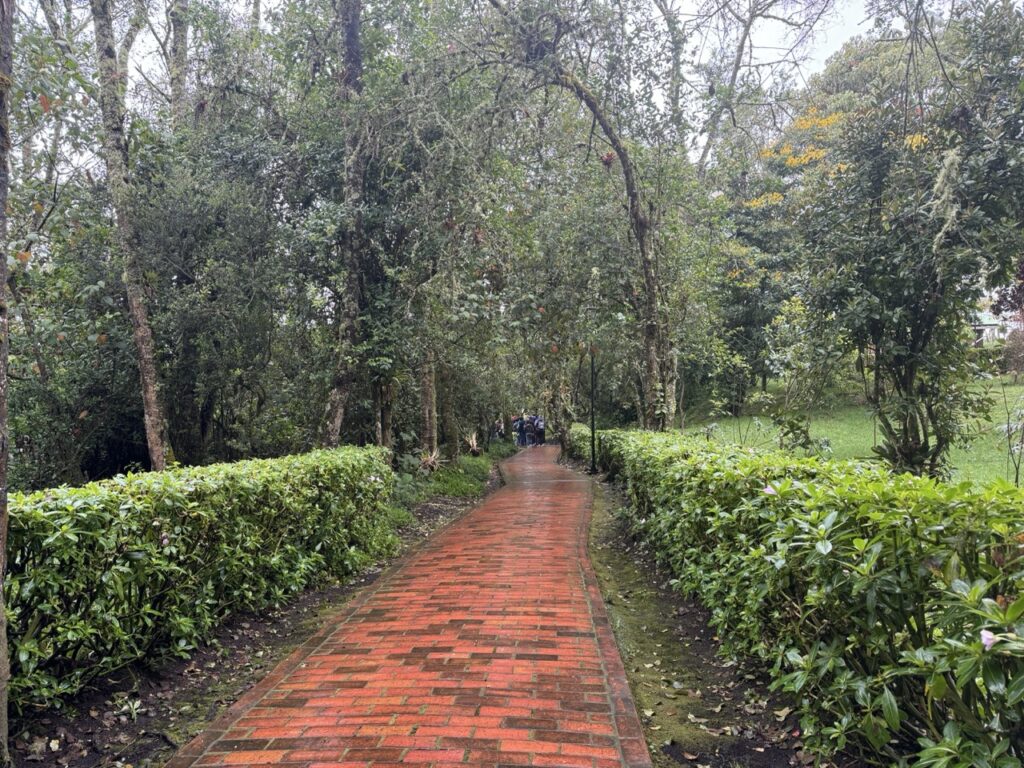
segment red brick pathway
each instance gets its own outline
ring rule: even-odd
[[[535,447],[503,464],[508,484],[393,569],[237,703],[205,733],[179,751],[166,768],[279,764],[305,768],[380,768],[401,764],[448,766],[564,766],[568,768],[646,768],[651,762],[586,549],[592,489],[589,480],[556,464],[557,449]]]

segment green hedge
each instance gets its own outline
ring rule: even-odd
[[[1024,757],[1024,494],[1004,484],[985,490],[889,473],[869,464],[824,461],[720,446],[677,434],[600,432],[598,458],[605,469],[626,482],[631,502],[630,523],[674,575],[678,589],[703,601],[727,653],[763,659],[777,688],[794,694],[800,705],[806,743],[826,758],[841,748],[874,765],[957,766],[1020,766]],[[584,456],[590,432],[579,426],[570,433],[570,450]]]
[[[347,576],[393,550],[397,544],[386,506],[394,481],[387,454],[377,449],[346,448],[287,457],[124,476],[75,488],[63,487],[12,497],[7,598],[13,674],[11,700],[17,708],[53,705],[82,688],[89,680],[155,654],[188,654],[229,612],[264,607],[325,578]]]

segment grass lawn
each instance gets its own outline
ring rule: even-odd
[[[1006,422],[1006,412],[1003,398],[1004,386],[1007,400],[1012,411],[1024,407],[1024,383],[1015,385],[1008,382],[993,381],[990,394],[994,402],[989,422],[969,447],[952,449],[953,481],[967,481],[982,485],[1001,479],[1013,480],[1013,467],[1007,463],[1006,439],[998,427]],[[811,435],[813,439],[828,438],[834,459],[873,458],[872,448],[881,438],[868,408],[861,405],[847,405],[811,416]],[[715,421],[718,426],[711,439],[757,447],[777,447],[777,432],[767,417],[743,416],[738,418],[723,418]],[[704,419],[688,426],[686,433],[701,433],[713,420]]]

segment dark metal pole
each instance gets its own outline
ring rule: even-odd
[[[596,462],[596,431],[595,408],[596,380],[596,373],[594,347],[591,342],[590,349],[590,371],[591,375],[590,398],[590,423],[591,433],[590,437],[591,447],[591,463],[590,472],[595,475],[597,471]]]

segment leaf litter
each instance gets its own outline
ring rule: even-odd
[[[596,489],[590,539],[590,551],[623,660],[656,768],[730,768],[741,765],[751,768],[775,768],[813,764],[813,757],[803,749],[798,721],[790,703],[768,692],[767,677],[716,654],[720,637],[708,627],[706,611],[673,591],[648,554],[630,537],[612,511],[623,504],[614,489],[601,483]]]

